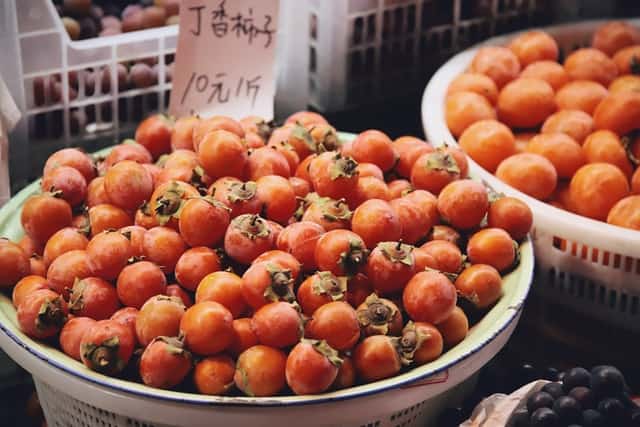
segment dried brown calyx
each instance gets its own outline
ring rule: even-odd
[[[344,156],[340,153],[337,153],[333,159],[333,163],[330,167],[330,179],[335,180],[341,178],[350,178],[358,174],[357,168],[358,164],[354,159],[348,156]]]
[[[265,299],[272,302],[281,301],[292,303],[295,301],[295,296],[293,292],[293,285],[294,281],[292,275],[291,270],[282,268],[274,263],[267,263],[266,269],[270,276],[270,285],[265,289],[264,294]]]
[[[344,300],[347,289],[347,277],[338,277],[327,271],[322,271],[317,273],[312,283],[312,290],[317,295],[328,295],[333,301]]]
[[[367,261],[369,251],[364,246],[362,242],[354,239],[349,242],[349,248],[344,252],[340,256],[339,264],[348,275],[354,275]]]
[[[324,197],[316,201],[321,211],[324,218],[325,219],[332,222],[345,221],[349,221],[352,216],[352,212],[349,208],[347,203],[344,198],[337,200],[328,197]]]
[[[454,157],[450,154],[446,153],[442,151],[435,151],[428,156],[426,167],[431,170],[444,171],[450,174],[460,174],[460,169]]]
[[[104,374],[114,374],[121,371],[124,367],[124,362],[118,355],[120,341],[118,336],[113,336],[104,340],[100,344],[88,343],[83,344],[81,350],[84,359],[89,362],[91,369]]]
[[[384,298],[380,298],[374,293],[369,296],[357,311],[357,317],[362,331],[365,336],[376,335],[386,335],[391,333],[396,328],[399,320],[401,325],[400,313],[396,305],[392,302]]]
[[[336,367],[340,367],[343,363],[343,359],[339,357],[338,351],[333,348],[324,340],[305,339],[303,338],[300,342],[310,344],[314,350],[323,355]]]
[[[383,254],[390,262],[395,263],[400,263],[410,267],[414,265],[414,258],[411,256],[413,249],[412,245],[403,244],[401,240],[397,242],[383,242],[378,244]]]
[[[254,214],[243,214],[233,219],[231,226],[239,231],[243,235],[252,240],[269,236],[271,231],[267,221],[258,215]]]
[[[413,361],[415,352],[420,348],[425,340],[430,338],[414,326],[416,325],[411,321],[409,321],[402,331],[402,334],[396,342],[396,347],[402,363],[406,366],[411,364]]]
[[[63,326],[67,319],[67,316],[63,307],[64,301],[61,295],[51,299],[46,299],[40,306],[36,320],[36,327],[41,330],[44,330],[50,327],[54,327],[59,328]]]
[[[164,225],[173,218],[178,219],[185,201],[184,199],[185,193],[184,191],[176,181],[172,181],[170,185],[165,192],[156,199],[156,205],[154,209],[157,218],[160,225]]]

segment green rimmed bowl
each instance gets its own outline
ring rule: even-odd
[[[55,348],[27,337],[18,329],[15,310],[8,295],[0,294],[0,347],[34,376],[42,405],[50,425],[162,426],[259,425],[279,426],[299,422],[308,425],[366,425],[377,426],[390,425],[423,426],[433,421],[431,416],[441,407],[464,392],[464,384],[505,345],[518,322],[532,279],[534,261],[531,243],[528,239],[521,244],[521,259],[518,267],[503,278],[504,296],[470,331],[465,340],[445,353],[437,360],[388,379],[343,390],[311,396],[282,396],[265,398],[210,396],[163,390],[93,372]],[[0,211],[0,235],[17,241],[23,234],[20,222],[20,209],[27,197],[40,191],[37,181],[15,195]],[[341,134],[344,139],[354,138],[352,134]]]

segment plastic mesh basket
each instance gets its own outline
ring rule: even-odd
[[[517,196],[528,203],[534,214],[534,228],[532,232],[537,264],[535,292],[559,305],[571,308],[592,318],[632,330],[640,331],[640,232],[621,228],[573,214],[532,198],[507,185],[469,159],[471,171],[498,191]],[[444,99],[449,83],[466,69],[475,54],[477,46],[457,55],[440,68],[429,83],[424,93],[422,104],[422,120],[427,138],[434,144],[457,144],[448,129],[444,117]],[[551,27],[543,29],[556,39],[563,55],[590,44],[591,37],[596,28],[606,21],[588,21],[583,23]],[[514,34],[490,39],[482,44],[495,45],[505,44]],[[640,25],[640,20],[632,20],[633,24]]]

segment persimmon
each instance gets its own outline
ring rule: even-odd
[[[60,331],[67,319],[68,313],[68,308],[67,304],[61,295],[49,289],[44,289],[40,290],[36,290],[27,298],[25,298],[17,308],[16,317],[19,328],[27,335],[33,338],[44,339],[55,335]]]
[[[225,252],[233,259],[238,262],[245,264],[249,264],[262,253],[275,247],[275,237],[270,226],[265,219],[257,215],[245,214],[237,217],[232,220],[225,234],[224,243]]]
[[[541,130],[542,133],[563,133],[569,136],[581,145],[584,140],[593,130],[593,120],[591,116],[583,111],[579,110],[560,110],[547,118],[543,124]]]
[[[356,348],[353,354],[353,362],[359,377],[369,382],[379,380],[390,377],[397,374],[400,370],[402,366],[401,360],[397,350],[396,342],[393,338],[382,335],[376,335],[365,338]]]
[[[369,199],[363,203],[354,211],[351,223],[352,230],[362,238],[367,247],[373,247],[378,243],[384,241],[396,241],[400,239],[402,234],[402,224],[389,203],[383,200],[377,199]]]
[[[483,96],[493,105],[497,102],[498,94],[498,89],[495,83],[491,78],[484,74],[472,72],[465,72],[454,78],[448,86],[446,96],[448,96],[454,93],[464,91],[468,91],[477,93]]]
[[[403,242],[388,241],[378,243],[370,253],[367,264],[366,273],[373,286],[377,293],[381,295],[394,293],[402,290],[406,284],[416,272],[415,267],[415,258],[413,254],[413,247],[402,243]]]
[[[456,306],[450,315],[436,326],[442,336],[443,341],[445,346],[452,347],[463,341],[468,333],[469,327],[469,322],[465,313],[461,308]]]
[[[140,358],[139,365],[140,376],[143,383],[149,386],[164,389],[170,389],[181,383],[191,371],[193,364],[191,353],[185,349],[183,341],[178,338],[162,336],[155,339],[144,349]]]
[[[548,33],[538,30],[532,30],[521,34],[512,39],[508,46],[509,48],[517,57],[521,66],[525,67],[534,62],[544,60],[557,61],[559,52],[558,44]]]
[[[493,107],[485,97],[474,92],[466,91],[461,91],[452,94],[445,99],[445,118],[448,128],[455,137],[459,137],[470,125],[481,120],[496,119],[496,112]]]
[[[185,311],[185,306],[179,298],[162,295],[157,295],[148,299],[142,306],[137,316],[135,325],[138,341],[144,348],[158,337],[163,336],[171,337],[178,336],[179,332],[180,323]]]
[[[151,196],[154,187],[154,183],[152,178],[148,171],[142,166],[136,162],[127,160],[120,162],[108,169],[105,175],[104,188],[107,196],[114,205],[126,210],[132,210],[136,209]]]
[[[481,166],[491,172],[495,172],[495,170],[502,160],[516,153],[515,138],[511,130],[503,124],[495,120],[481,120],[471,125],[463,132],[458,141],[462,149],[476,162]]]
[[[175,277],[179,284],[186,289],[194,292],[203,279],[208,275],[214,272],[221,270],[221,260],[215,250],[201,246],[188,249],[181,254],[175,266]]]
[[[371,293],[357,308],[356,313],[361,330],[363,336],[380,335],[399,335],[403,324],[402,315],[397,305],[389,299],[378,297],[375,293]]]
[[[183,149],[194,150],[193,137],[193,130],[200,120],[198,116],[185,116],[177,119],[174,124],[173,128],[171,130],[171,136],[170,140],[172,149],[175,150]]]
[[[103,172],[117,163],[126,160],[131,160],[141,164],[145,164],[152,163],[154,160],[151,153],[142,145],[132,140],[125,140],[123,143],[112,148],[102,164]]]
[[[583,80],[575,80],[568,83],[558,90],[555,95],[555,101],[559,110],[580,110],[592,115],[599,103],[607,96],[608,92],[605,86],[595,81]]]
[[[174,123],[167,117],[161,114],[157,114],[149,117],[142,121],[136,129],[135,136],[135,141],[147,149],[155,159],[166,153],[170,152],[171,148],[171,129]]]
[[[263,211],[266,218],[285,225],[295,212],[297,206],[296,201],[296,195],[293,188],[287,179],[276,175],[268,175],[259,178],[256,182],[256,195],[263,205]]]
[[[315,112],[307,111],[299,111],[289,116],[285,121],[286,124],[293,123],[298,123],[301,125],[306,127],[311,125],[320,124],[328,124],[327,120],[320,114]]]
[[[491,78],[496,84],[499,89],[509,82],[517,77],[520,72],[521,67],[517,57],[509,48],[494,46],[479,48],[470,65],[470,71],[484,74]]]
[[[280,392],[286,385],[286,379],[285,374],[287,355],[282,351],[275,348],[263,345],[256,345],[247,349],[240,354],[236,363],[236,371],[234,375],[235,384],[238,389],[248,396],[261,397],[273,396]]]
[[[627,196],[629,192],[629,182],[621,170],[616,166],[606,163],[592,163],[584,166],[577,171],[571,180],[570,185],[570,196],[573,202],[573,206],[577,213],[587,217],[605,221],[610,210],[619,200]]]
[[[527,152],[540,155],[548,159],[553,165],[559,178],[571,178],[573,175],[586,161],[582,148],[573,138],[563,133],[542,133],[532,138],[527,146]]]
[[[204,301],[214,301],[219,303],[226,307],[231,313],[234,318],[238,318],[247,311],[247,303],[242,293],[243,281],[241,277],[231,272],[223,271],[217,271],[207,275],[201,280],[197,286],[195,296],[195,302],[198,303]]]
[[[359,178],[355,189],[348,199],[349,208],[355,209],[368,200],[373,199],[378,199],[380,200],[389,201],[391,198],[387,184],[384,181],[374,177],[369,176]]]
[[[432,361],[436,359],[442,354],[443,346],[443,338],[439,330],[432,324],[425,322],[410,322],[404,328],[399,342],[400,354],[404,364],[408,364],[413,363],[418,366]]]
[[[166,279],[160,267],[148,261],[140,261],[129,265],[124,268],[118,277],[116,288],[120,301],[125,305],[140,309],[147,300],[153,296],[166,294]]]
[[[609,95],[603,99],[594,111],[594,125],[595,129],[607,129],[617,133],[618,135],[622,136],[638,128],[640,119],[640,92],[632,91],[620,91]]]
[[[453,243],[443,240],[433,240],[426,243],[419,248],[422,253],[426,254],[430,257],[425,260],[426,267],[447,273],[458,273],[463,266],[463,256],[459,248]]]
[[[326,152],[317,156],[310,162],[308,171],[313,188],[318,195],[325,197],[330,197],[337,200],[348,197],[354,190],[357,184],[358,179],[357,168],[358,163],[352,157],[345,157],[341,154],[337,152]]]
[[[539,79],[522,77],[512,81],[503,87],[498,97],[497,110],[500,121],[514,128],[531,128],[539,125],[551,115],[555,112],[556,108],[553,89],[548,83]]]
[[[289,253],[299,261],[303,270],[310,271],[316,268],[315,253],[316,244],[321,235],[325,232],[324,228],[315,222],[303,221],[291,224],[284,228],[277,239],[277,245],[278,249]]]
[[[281,301],[277,301],[261,306],[254,314],[252,320],[252,328],[261,344],[279,348],[286,348],[294,345],[299,341],[303,334],[303,328],[301,315],[291,303]]]
[[[47,270],[47,279],[51,289],[61,294],[68,295],[69,290],[73,287],[75,280],[90,277],[92,273],[89,263],[88,255],[85,250],[72,250],[57,257],[49,266]]]
[[[357,135],[352,144],[352,156],[358,162],[363,162],[372,163],[376,165],[384,172],[391,170],[397,161],[397,158],[393,148],[391,139],[387,135],[380,131],[376,130],[367,130]]]
[[[524,68],[519,77],[530,78],[537,78],[546,81],[552,88],[556,92],[562,87],[569,82],[569,77],[563,66],[555,61],[547,60],[544,60],[531,63]]]
[[[212,185],[210,192],[215,199],[230,208],[230,217],[232,219],[244,214],[259,214],[263,206],[263,201],[257,196],[257,184],[253,181],[244,182],[234,179],[221,178]]]
[[[412,169],[411,176],[411,184],[417,189],[425,190],[437,195],[446,185],[453,181],[462,177],[462,170],[458,162],[452,155],[441,150],[437,150],[433,152],[424,154],[417,159]]]
[[[188,248],[179,233],[172,229],[167,227],[155,227],[144,232],[143,247],[144,257],[148,260],[157,264],[165,273],[169,273],[173,272],[179,259]]]
[[[131,215],[124,210],[112,204],[100,204],[89,208],[88,212],[91,236],[94,236],[106,230],[113,229],[118,229],[134,224]]]
[[[258,344],[258,339],[253,330],[251,324],[251,318],[239,318],[233,320],[232,325],[234,332],[234,338],[231,345],[226,351],[234,357],[236,357],[247,349]]]
[[[6,288],[11,287],[30,273],[30,268],[29,255],[23,251],[21,247],[15,243],[5,238],[0,238],[0,288]]]
[[[233,380],[235,373],[235,365],[233,360],[227,355],[219,355],[206,357],[195,365],[194,376],[194,382],[199,392],[208,395],[223,395],[229,392],[233,384]]]
[[[389,182],[387,185],[389,191],[389,195],[392,201],[393,200],[401,197],[407,193],[411,192],[414,188],[408,180],[404,179],[396,179]]]
[[[598,130],[589,135],[586,139],[582,147],[587,163],[609,163],[618,167],[628,178],[633,174],[633,168],[626,151],[619,136],[615,133],[609,130]]]
[[[241,124],[227,116],[213,116],[206,119],[202,119],[194,126],[192,138],[194,151],[199,152],[199,146],[209,134],[221,130],[235,135],[239,138],[244,138],[244,130],[241,125]]]
[[[88,368],[107,375],[115,375],[122,371],[127,365],[133,354],[135,343],[135,336],[128,327],[109,318],[108,320],[101,320],[92,325],[82,337],[80,345],[80,353],[82,361]]]
[[[15,308],[17,308],[23,300],[27,298],[33,291],[44,289],[49,289],[49,284],[46,278],[38,275],[31,274],[23,277],[16,282],[12,292],[12,302]]]
[[[632,195],[619,200],[610,210],[607,216],[607,222],[614,225],[631,229],[640,230],[640,195]]]
[[[297,302],[299,303],[303,313],[308,316],[312,316],[315,311],[320,307],[333,301],[344,300],[346,296],[347,284],[347,277],[337,277],[330,272],[326,271],[319,271],[314,274],[303,281],[298,288],[297,293]]]
[[[199,163],[208,175],[215,179],[225,176],[229,176],[242,178],[244,174],[245,164],[248,162],[246,150],[241,141],[240,137],[234,133],[224,130],[217,130],[212,132],[205,134],[197,150]]]
[[[452,182],[444,187],[438,196],[438,210],[441,216],[450,224],[456,228],[461,229],[470,229],[478,226],[486,214],[489,205],[487,192],[485,187],[481,183],[467,179]]]
[[[636,75],[624,75],[615,79],[608,87],[609,93],[613,94],[618,92],[629,91],[640,91],[640,76]],[[640,59],[640,51],[638,56]]]
[[[400,221],[402,232],[401,237],[403,242],[410,244],[415,244],[429,233],[436,220],[435,215],[425,214],[425,210],[416,201],[409,197],[400,197],[390,201],[389,204]]]
[[[84,178],[87,184],[93,180],[96,176],[96,169],[91,157],[80,149],[76,148],[65,148],[55,152],[48,157],[43,169],[43,176],[47,175],[55,169],[62,166],[72,167],[80,172]]]
[[[71,207],[66,201],[61,198],[59,193],[44,193],[30,196],[24,203],[21,213],[21,223],[25,233],[41,245],[44,245],[53,234],[59,230],[70,225],[72,220],[72,214]]]
[[[545,200],[552,194],[556,187],[557,183],[557,173],[553,164],[547,159],[539,154],[529,153],[520,153],[512,156],[501,162],[496,171],[496,176],[503,181],[528,195],[540,200]]]
[[[617,51],[613,57],[614,62],[618,68],[619,75],[622,76],[630,74],[636,74],[639,66],[640,66],[640,45],[637,41],[636,44],[632,46],[628,46]]]
[[[288,179],[291,175],[291,169],[286,157],[280,152],[270,147],[261,147],[250,152],[244,169],[244,177],[248,180],[255,181],[263,176],[272,175],[278,175]],[[224,175],[236,176],[236,175],[228,173]]]
[[[331,348],[326,342],[314,340],[309,340],[305,339],[294,346],[287,358],[285,373],[287,382],[289,386],[295,394],[302,395],[322,393],[330,387],[337,376],[339,367],[343,360],[338,357],[337,351]]]
[[[87,183],[81,172],[74,168],[69,166],[59,166],[52,170],[42,178],[41,187],[43,191],[47,191],[53,193],[59,192],[59,197],[68,202],[71,206],[75,207],[81,204],[85,199],[87,195]]]
[[[367,177],[373,177],[378,179],[384,181],[384,175],[381,169],[376,165],[372,163],[366,163],[357,163],[356,170],[360,178]]]
[[[518,241],[524,238],[530,230],[533,222],[533,215],[531,210],[527,204],[516,198],[512,197],[502,197],[490,203],[487,215],[487,223],[489,227],[499,228],[503,229],[509,233],[512,239]]]
[[[281,301],[292,302],[296,299],[293,290],[294,281],[291,270],[275,262],[262,262],[252,264],[245,272],[242,277],[242,284],[241,291],[245,301],[249,306],[255,310],[259,309],[265,305],[274,302]]]
[[[180,234],[186,243],[191,246],[215,246],[222,242],[226,229],[230,222],[230,215],[231,209],[209,196],[201,198],[189,199],[183,205],[178,223]]]
[[[307,222],[312,222],[321,226],[326,231],[338,229],[346,229],[350,227],[350,222],[353,214],[348,205],[345,199],[336,200],[326,197],[322,197],[310,203],[302,215],[301,220]]]
[[[214,355],[223,351],[232,343],[234,334],[232,326],[232,322],[233,318],[230,312],[222,305],[213,301],[203,301],[194,305],[186,310],[180,321],[180,330],[184,337],[186,346],[192,351],[197,354],[207,356]]]
[[[589,80],[597,82],[606,87],[617,77],[618,73],[617,66],[609,56],[598,49],[588,48],[583,48],[572,52],[565,60],[564,67],[571,80]]]
[[[311,336],[317,339],[325,340],[331,347],[337,350],[342,351],[348,350],[354,347],[360,338],[360,325],[358,321],[356,310],[350,305],[343,301],[332,301],[317,308],[313,313],[312,318],[308,324],[307,329]]]
[[[484,264],[475,264],[462,271],[455,281],[455,285],[461,297],[465,298],[477,307],[481,309],[487,308],[496,302],[502,294],[502,280],[499,273],[494,267]]]
[[[592,47],[600,50],[606,54],[612,56],[621,49],[631,45],[640,43],[640,32],[634,26],[622,21],[610,21],[598,27],[592,37]]]
[[[471,236],[467,244],[467,255],[472,263],[477,264],[487,264],[499,271],[503,272],[512,267],[516,259],[517,253],[517,249],[511,236],[504,230],[497,228],[486,228],[477,232]]]

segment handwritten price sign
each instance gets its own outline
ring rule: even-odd
[[[276,31],[279,0],[183,0],[180,10],[180,27],[170,106],[170,113],[176,116],[199,114],[204,117],[220,114],[239,119],[248,115],[256,115],[269,119],[273,118],[273,101],[275,93],[275,83],[274,68]]]

